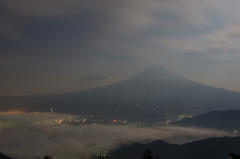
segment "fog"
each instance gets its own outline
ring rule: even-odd
[[[126,126],[112,125],[91,125],[77,126],[65,125],[57,126],[51,123],[53,120],[66,118],[72,116],[64,114],[44,113],[30,113],[26,114],[4,115],[0,116],[1,121],[0,126],[0,149],[2,153],[4,153],[13,158],[21,159],[36,158],[47,154],[52,155],[57,159],[69,159],[84,158],[99,152],[106,151],[106,150],[110,151],[122,144],[127,144],[135,142],[147,143],[148,142],[159,139],[172,143],[177,143],[179,144],[209,137],[219,137],[228,135],[228,133],[223,131],[210,129],[178,127],[163,127],[131,128]]]

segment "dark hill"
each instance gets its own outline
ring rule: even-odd
[[[226,110],[224,111],[214,111],[201,115],[191,118],[187,119],[183,119],[175,123],[175,125],[182,126],[191,126],[202,127],[220,129],[233,131],[236,130],[240,130],[240,123],[239,125],[240,117],[240,110]]]
[[[0,159],[13,159],[9,157],[0,152]]]
[[[206,139],[194,142],[181,145],[169,144],[159,140],[148,144],[140,144],[124,145],[122,146],[118,149],[112,152],[111,157],[115,159],[123,159],[121,158],[130,159],[137,159],[141,158],[142,155],[145,149],[150,149],[154,152],[152,153],[162,159],[211,159],[215,158],[220,159],[229,159],[230,157],[228,156],[230,152],[237,153],[235,154],[240,154],[239,143],[240,145],[240,137],[234,138],[225,137],[223,138],[214,138]]]

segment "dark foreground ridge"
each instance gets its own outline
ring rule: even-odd
[[[235,159],[239,159],[240,150],[239,145],[240,141],[240,137],[223,137],[221,138],[211,138],[197,141],[180,145],[172,144],[167,143],[161,140],[154,141],[150,143],[146,144],[136,143],[125,145],[120,146],[119,148],[112,152],[108,155],[100,156],[96,156],[90,159],[142,159],[147,157],[149,159],[153,159],[157,158],[162,159],[231,159],[229,158]],[[0,154],[0,159],[13,159],[1,153]],[[42,159],[55,159],[51,157],[53,156],[46,155]]]
[[[197,127],[212,128],[225,130],[230,131],[237,131],[237,133],[240,129],[239,120],[240,122],[240,110],[225,110],[223,111],[212,111],[208,113],[204,114],[191,118],[186,118],[179,121],[175,123],[175,125],[180,126],[192,126]]]
[[[229,153],[232,152],[235,154],[240,154],[240,150],[239,145],[240,141],[240,137],[233,137],[235,138],[228,137],[224,137],[222,138],[214,138],[206,139],[185,144],[181,145],[169,144],[160,140],[152,142],[148,144],[143,144],[137,143],[129,145],[124,145],[122,146],[118,149],[113,152],[112,151],[111,157],[114,159],[141,159],[143,152],[147,149],[151,149],[153,153],[154,156],[156,156],[161,159],[173,159],[171,158],[180,159],[226,159],[230,158]]]
[[[223,137],[221,138],[211,138],[197,141],[180,145],[173,144],[169,144],[163,141],[159,140],[146,144],[137,143],[125,145],[120,146],[119,148],[107,155],[97,156],[90,158],[93,159],[158,159],[156,158],[163,159],[240,159],[240,152],[239,144],[240,142],[240,137]],[[1,153],[0,153],[0,159],[13,159]],[[52,156],[46,155],[41,159],[54,159]]]
[[[0,152],[0,159],[13,159],[11,158]]]

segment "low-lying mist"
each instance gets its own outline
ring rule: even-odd
[[[126,144],[136,142],[144,142],[144,143],[159,139],[171,143],[183,144],[183,143],[210,137],[220,137],[229,135],[229,133],[224,131],[211,129],[179,127],[170,127],[166,126],[139,128],[130,128],[126,126],[114,125],[93,125],[75,126],[67,125],[55,126],[50,122],[59,119],[71,116],[66,114],[46,113],[30,113],[26,114],[2,115],[0,117],[0,151],[13,158],[20,159],[33,159],[47,154],[52,155],[57,159],[69,159],[86,158],[96,153],[101,152],[106,150],[110,151],[122,144]]]

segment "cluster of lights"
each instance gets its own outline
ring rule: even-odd
[[[232,132],[232,134],[234,137],[238,136],[238,132],[239,131],[235,130]]]
[[[125,125],[129,122],[125,120],[112,119],[114,120],[108,120],[98,119],[91,115],[92,116],[84,117],[79,116],[71,117],[67,118],[57,119],[50,121],[46,122],[50,125],[57,126],[69,125],[73,126],[90,125]]]
[[[113,119],[106,119],[106,116],[105,118],[95,117],[94,115],[84,116],[73,116],[66,118],[57,119],[49,121],[47,121],[47,124],[52,125],[55,127],[57,127],[67,125],[73,126],[92,125],[123,125],[132,128],[144,127],[150,125],[154,126],[159,125],[168,125],[173,122],[178,121],[185,118],[192,118],[192,116],[190,115],[185,114],[181,114],[177,116],[171,115],[173,114],[168,114],[169,117],[164,121],[160,121],[156,123],[152,123],[140,121],[136,122],[128,122],[127,120]],[[14,110],[16,111],[10,111],[0,112],[0,115],[7,115],[18,114],[25,113],[22,111],[18,111]],[[234,130],[233,135],[238,134]]]
[[[172,123],[180,120],[186,118],[192,118],[192,115],[182,114],[175,116],[169,114],[169,117],[164,121],[160,121],[155,123],[151,123],[142,121],[134,122],[128,122],[127,120],[113,119],[104,119],[97,117],[93,116],[95,115],[83,116],[73,116],[66,118],[60,119],[56,119],[49,122],[47,123],[54,126],[60,126],[67,125],[74,126],[91,125],[95,126],[96,125],[123,125],[132,128],[136,128],[143,127],[151,125],[153,126],[160,125],[168,125]]]
[[[182,114],[181,114],[177,116],[170,115],[165,121],[161,122],[161,125],[168,125],[174,122],[181,120],[185,118],[192,118],[192,115]]]
[[[107,151],[100,153],[96,154],[96,158],[99,159],[108,159],[110,157],[110,153],[109,155],[108,151]]]

